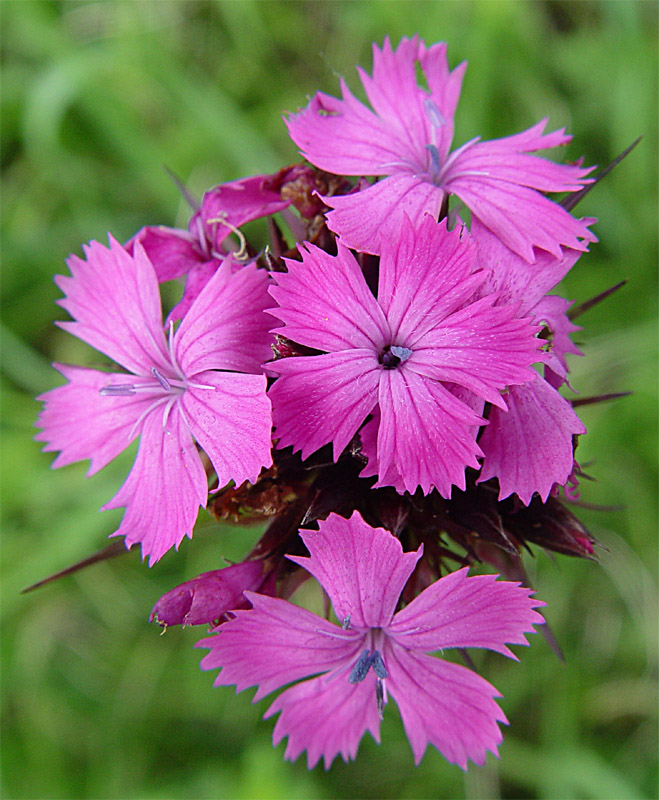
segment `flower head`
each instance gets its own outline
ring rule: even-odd
[[[191,533],[199,508],[206,503],[209,483],[195,441],[209,457],[221,487],[228,482],[255,481],[262,466],[271,465],[271,406],[265,393],[266,381],[258,366],[269,350],[268,317],[262,312],[267,302],[267,274],[248,265],[235,274],[224,264],[201,292],[176,331],[170,323],[168,342],[163,331],[158,284],[154,268],[139,244],[132,257],[112,238],[109,249],[93,241],[85,250],[86,261],[72,255],[68,262],[73,277],[60,276],[56,281],[67,297],[59,302],[75,320],[59,324],[127,369],[127,373],[55,365],[69,382],[40,396],[45,405],[36,425],[44,429],[35,438],[46,443],[45,451],[61,451],[52,466],[57,467],[90,458],[89,476],[101,469],[139,436],[140,442],[136,460],[124,485],[104,509],[125,506],[126,511],[116,535],[125,535],[127,547],[139,541],[151,564]]]
[[[329,595],[339,626],[286,601],[246,592],[254,608],[236,612],[236,618],[222,625],[216,634],[197,643],[211,650],[201,662],[204,669],[222,668],[215,685],[236,685],[238,691],[258,685],[255,701],[286,684],[319,675],[286,689],[267,710],[265,717],[281,712],[274,731],[274,744],[288,735],[286,757],[293,760],[306,749],[310,769],[323,757],[326,769],[339,753],[345,760],[355,758],[361,738],[367,730],[379,741],[380,721],[390,694],[397,703],[417,764],[430,743],[450,761],[466,768],[468,759],[483,764],[488,749],[495,754],[502,738],[497,723],[507,721],[493,698],[499,695],[494,687],[467,668],[432,657],[427,653],[450,648],[482,647],[516,658],[506,644],[526,644],[525,634],[544,621],[533,609],[544,604],[530,597],[531,591],[517,583],[498,582],[491,575],[468,577],[466,568],[446,576],[425,589],[409,605],[396,613],[399,597],[424,549],[403,553],[400,542],[384,528],[370,528],[356,512],[348,521],[332,513],[317,532],[300,532],[311,557],[289,557],[314,575]]]
[[[271,293],[280,306],[272,310],[286,325],[274,331],[305,346],[325,351],[323,355],[283,358],[268,365],[279,376],[270,392],[278,444],[301,449],[304,457],[332,441],[336,460],[370,414],[375,415],[361,441],[371,440],[368,469],[379,476],[379,484],[413,492],[420,485],[426,494],[435,486],[446,498],[454,484],[464,488],[465,467],[478,467],[477,457],[483,454],[475,440],[484,401],[506,410],[501,391],[508,385],[528,382],[536,374],[528,365],[543,358],[530,320],[517,317],[517,304],[496,305],[497,294],[475,299],[488,273],[474,268],[475,249],[460,234],[426,216],[417,230],[408,219],[394,242],[384,242],[376,301],[353,255],[341,245],[335,258],[314,247],[301,248],[302,262],[288,260],[289,273],[279,275]]]
[[[428,47],[416,37],[403,38],[395,51],[386,38],[382,50],[373,45],[373,77],[358,69],[373,112],[355,98],[342,80],[342,100],[318,93],[305,109],[287,119],[289,133],[308,161],[322,169],[340,174],[377,176],[383,179],[357,194],[322,198],[334,210],[328,214],[328,224],[347,246],[370,253],[381,253],[382,242],[397,236],[405,213],[418,225],[426,212],[437,217],[448,195],[456,195],[503,243],[531,264],[535,259],[532,248],[539,247],[559,257],[561,245],[585,250],[581,240],[588,237],[586,225],[540,193],[581,190],[589,170],[578,165],[559,165],[529,153],[566,144],[571,139],[561,130],[544,135],[545,120],[516,135],[487,142],[473,139],[450,154],[454,116],[466,63],[449,72],[444,42]],[[428,91],[417,84],[416,72],[418,65],[426,78]]]

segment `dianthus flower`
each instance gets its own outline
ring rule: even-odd
[[[311,558],[288,556],[312,574],[327,592],[340,627],[286,600],[245,592],[254,608],[235,612],[235,617],[197,645],[211,650],[202,660],[202,669],[222,668],[215,685],[236,685],[238,691],[258,685],[254,701],[289,683],[323,673],[285,690],[266,711],[265,718],[281,712],[272,736],[275,745],[288,735],[285,757],[293,761],[306,749],[309,769],[323,757],[326,769],[339,754],[346,760],[355,758],[361,738],[368,729],[376,741],[380,741],[380,722],[389,694],[396,700],[417,765],[430,743],[447,759],[465,769],[468,759],[482,765],[488,750],[495,754],[502,737],[497,722],[508,722],[493,698],[499,696],[496,688],[465,667],[429,656],[429,652],[453,648],[482,647],[516,658],[506,644],[527,644],[525,635],[544,619],[533,609],[544,604],[530,597],[531,591],[517,583],[497,581],[493,575],[467,577],[466,568],[443,577],[425,589],[406,607],[394,614],[401,593],[424,549],[403,553],[400,541],[383,528],[370,528],[356,511],[349,521],[332,513],[317,532],[300,531]]]
[[[261,467],[271,465],[271,415],[265,377],[258,366],[269,350],[268,317],[262,312],[267,303],[268,274],[250,265],[233,274],[226,264],[220,268],[196,299],[176,332],[170,323],[168,343],[163,330],[159,291],[155,270],[139,244],[132,257],[112,238],[108,249],[95,242],[84,248],[86,260],[71,255],[68,264],[73,277],[58,276],[56,282],[67,297],[58,302],[75,320],[58,324],[111,358],[131,373],[106,372],[73,366],[55,365],[69,382],[39,397],[46,403],[37,423],[44,430],[35,437],[47,443],[44,451],[61,451],[52,466],[58,467],[89,458],[89,476],[104,467],[140,435],[140,443],[134,465],[120,491],[103,509],[125,506],[125,514],[116,535],[125,535],[126,546],[141,542],[143,556],[149,555],[151,564],[191,533],[200,506],[205,505],[208,494],[207,476],[194,441],[201,446],[213,465],[220,487],[229,482],[256,481]]]
[[[465,467],[478,467],[477,457],[482,455],[475,436],[484,419],[471,407],[481,399],[506,410],[501,391],[507,386],[532,380],[536,373],[529,365],[544,358],[532,324],[516,316],[517,304],[496,306],[497,293],[476,299],[476,293],[487,277],[486,271],[474,269],[475,247],[456,230],[451,232],[427,215],[417,231],[407,219],[395,242],[383,242],[377,300],[373,296],[356,261],[348,249],[339,245],[336,258],[312,246],[301,246],[302,261],[287,260],[288,273],[278,273],[271,293],[280,307],[271,311],[286,324],[276,332],[302,345],[326,352],[322,355],[284,358],[267,365],[279,376],[270,391],[275,429],[281,447],[292,446],[305,457],[332,441],[335,461],[370,414],[377,420],[376,449],[369,457],[368,474],[378,474],[378,486],[393,485],[400,492],[421,488],[426,494],[434,487],[447,498],[453,484],[465,488]]]
[[[565,144],[571,140],[562,130],[543,135],[546,120],[516,135],[486,142],[475,138],[449,154],[454,131],[453,120],[466,63],[449,72],[444,42],[428,47],[417,37],[403,38],[395,52],[386,38],[382,50],[373,44],[373,78],[357,68],[373,112],[359,102],[341,80],[342,101],[319,92],[305,109],[287,119],[288,131],[306,159],[319,168],[339,174],[379,176],[381,180],[359,193],[322,199],[334,210],[328,214],[328,225],[347,246],[366,252],[381,253],[381,242],[397,236],[405,213],[417,224],[427,212],[437,218],[448,195],[456,195],[503,243],[531,264],[534,260],[533,247],[539,247],[559,257],[561,245],[584,250],[581,239],[588,238],[586,226],[540,192],[570,192],[580,190],[590,169],[575,165],[556,164],[528,153]],[[428,85],[428,91],[417,84],[416,67],[420,66]]]

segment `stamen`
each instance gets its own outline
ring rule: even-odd
[[[385,679],[388,675],[382,656],[379,650],[374,650],[371,659],[371,663],[374,671],[376,675],[379,679]]]
[[[362,682],[365,678],[371,666],[371,655],[369,650],[363,650],[352,671],[349,677],[349,682],[352,684]]]
[[[353,684],[363,681],[366,677],[370,668],[372,667],[378,679],[385,679],[388,675],[382,656],[379,650],[375,650],[371,653],[367,650],[363,650],[352,671],[349,677],[349,682]]]
[[[249,256],[247,250],[247,243],[245,238],[241,231],[238,228],[228,221],[226,212],[223,212],[216,217],[206,220],[206,224],[219,223],[229,228],[239,239],[240,245],[239,250],[233,252],[234,257],[239,261],[245,261]]]
[[[429,151],[431,159],[431,170],[430,170],[433,180],[437,179],[440,173],[440,169],[441,169],[439,152],[437,147],[433,144],[428,144],[424,147]]]
[[[115,397],[116,396],[131,396],[136,394],[136,387],[132,384],[116,384],[104,387],[99,390],[101,396]]]
[[[376,700],[378,715],[380,719],[383,719],[384,701],[384,688],[382,680],[378,678],[376,681]]]
[[[156,367],[152,367],[151,372],[160,384],[165,391],[171,391],[171,385],[164,375],[162,375]]]
[[[436,103],[429,97],[424,99],[424,109],[429,120],[432,126],[436,128],[439,128],[446,125],[446,120]]]
[[[386,347],[380,357],[380,362],[385,369],[394,369],[411,357],[413,351],[408,348],[394,345],[390,347]]]
[[[344,619],[341,625],[342,629],[344,630],[348,630],[350,626],[351,615],[347,615]]]

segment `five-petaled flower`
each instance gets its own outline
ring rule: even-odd
[[[417,225],[427,212],[437,218],[448,195],[459,197],[473,214],[510,248],[531,264],[535,259],[533,247],[545,249],[560,259],[562,246],[585,250],[582,239],[590,239],[586,225],[540,193],[577,191],[582,188],[590,168],[557,164],[528,153],[567,144],[571,139],[561,129],[544,135],[545,120],[516,135],[485,142],[475,138],[449,154],[453,133],[453,120],[466,63],[449,72],[444,42],[427,47],[418,37],[403,38],[395,52],[386,38],[382,50],[373,44],[373,78],[359,68],[360,77],[374,112],[358,101],[341,80],[342,101],[319,92],[304,110],[290,116],[287,122],[291,137],[309,161],[323,170],[346,175],[369,175],[383,178],[360,193],[322,198],[334,210],[328,214],[328,225],[347,246],[366,252],[380,253],[384,242],[397,236],[405,213]],[[426,76],[428,91],[417,84],[417,64]]]
[[[404,608],[395,613],[401,593],[424,549],[403,553],[400,541],[383,528],[372,528],[355,512],[349,521],[332,513],[317,531],[300,532],[312,557],[290,557],[314,576],[329,595],[339,626],[285,600],[246,592],[254,608],[235,612],[235,619],[223,624],[215,634],[196,645],[211,649],[201,662],[204,669],[222,668],[215,685],[236,685],[238,691],[258,685],[254,701],[288,684],[318,675],[286,689],[266,711],[265,718],[281,712],[272,737],[275,744],[288,735],[286,757],[293,761],[306,749],[310,769],[323,757],[326,769],[339,753],[345,760],[354,759],[361,739],[367,729],[379,743],[380,722],[389,694],[397,703],[417,764],[430,743],[449,760],[466,769],[468,759],[482,765],[488,750],[496,754],[502,737],[497,723],[507,720],[493,698],[499,696],[495,688],[468,668],[427,655],[440,649],[477,647],[491,649],[515,659],[507,644],[527,644],[525,635],[544,620],[534,609],[545,604],[530,597],[532,591],[516,583],[498,581],[491,575],[467,577],[466,567],[433,583]]]
[[[506,411],[502,390],[509,385],[529,382],[536,374],[530,365],[545,358],[529,319],[517,317],[517,303],[497,305],[498,293],[475,299],[488,271],[475,269],[475,249],[459,230],[450,232],[427,215],[416,230],[407,218],[394,242],[383,242],[377,301],[350,251],[340,245],[336,258],[310,245],[302,248],[302,262],[287,260],[288,274],[277,274],[277,285],[270,290],[280,307],[270,310],[286,324],[274,331],[302,345],[325,351],[323,355],[283,358],[268,365],[279,376],[270,390],[278,446],[301,449],[303,458],[332,441],[335,461],[370,414],[374,417],[362,431],[362,449],[369,459],[365,475],[378,474],[378,486],[393,485],[397,490],[414,492],[419,485],[426,494],[434,487],[447,498],[453,485],[465,488],[465,467],[477,468],[482,452],[476,441],[484,400]]]
[[[73,277],[58,276],[57,284],[67,296],[59,302],[75,320],[59,324],[124,367],[130,374],[61,365],[55,365],[69,382],[39,397],[46,403],[37,423],[43,430],[35,438],[46,443],[45,451],[61,451],[52,466],[59,467],[84,459],[91,459],[89,475],[99,471],[140,435],[137,457],[125,484],[104,509],[126,506],[122,523],[114,535],[124,535],[127,547],[139,541],[151,564],[192,532],[200,505],[205,505],[208,494],[207,476],[194,441],[201,446],[213,465],[220,486],[232,481],[256,480],[262,466],[271,465],[271,410],[260,365],[269,352],[267,274],[251,264],[232,274],[229,264],[221,266],[193,303],[176,332],[170,323],[168,343],[163,330],[159,290],[154,268],[139,244],[131,256],[112,238],[108,249],[93,241],[85,250],[86,260],[71,255],[68,263]]]

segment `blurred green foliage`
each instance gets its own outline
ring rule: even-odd
[[[2,383],[3,621],[2,658],[2,796],[8,798],[312,798],[316,797],[633,798],[656,797],[656,609],[657,517],[656,513],[657,11],[656,2],[438,2],[296,2],[124,0],[113,2],[3,1],[2,13],[2,239],[3,273]],[[566,156],[604,165],[640,134],[641,145],[581,204],[580,213],[598,217],[600,241],[564,281],[566,295],[580,301],[627,277],[627,288],[583,317],[579,340],[587,357],[573,360],[573,386],[584,394],[632,389],[633,397],[581,410],[589,430],[577,453],[599,482],[583,485],[583,501],[623,506],[619,511],[581,513],[603,545],[600,565],[537,553],[527,563],[568,660],[561,664],[538,636],[517,665],[489,654],[477,663],[500,690],[511,725],[497,759],[464,775],[431,750],[416,770],[393,704],[387,708],[381,747],[365,738],[356,763],[308,772],[303,759],[291,766],[270,743],[272,723],[260,720],[268,700],[251,707],[249,691],[235,698],[230,689],[212,689],[213,676],[199,672],[198,630],[169,630],[164,638],[146,621],[153,602],[173,585],[245,553],[259,531],[223,528],[203,517],[193,540],[149,570],[133,552],[25,596],[21,588],[101,547],[122,513],[96,511],[117,489],[130,464],[131,453],[88,481],[82,464],[51,473],[51,460],[31,439],[38,406],[31,396],[57,384],[50,360],[92,363],[91,351],[51,325],[63,316],[52,277],[82,242],[111,233],[123,241],[144,224],[185,224],[187,209],[162,166],[171,168],[198,195],[215,183],[277,168],[298,158],[280,117],[319,89],[335,94],[340,74],[356,89],[355,63],[370,68],[370,42],[419,32],[429,42],[447,39],[451,65],[470,60],[458,116],[455,142],[511,134],[549,115],[551,128],[566,126],[575,136]]]

